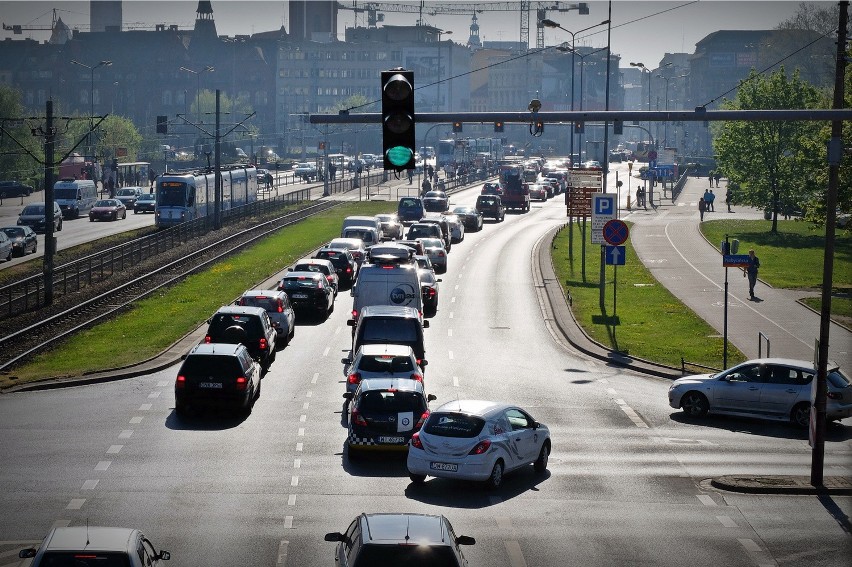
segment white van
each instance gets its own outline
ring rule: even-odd
[[[384,237],[380,220],[374,216],[348,216],[343,220],[341,228],[341,237],[346,237],[343,233],[347,228],[356,226],[361,227],[370,227],[375,229],[380,239],[384,241]],[[379,241],[372,243],[374,244]]]
[[[376,305],[397,306],[406,306],[415,309],[422,316],[423,309],[422,302],[422,293],[416,265],[411,263],[398,263],[392,260],[388,262],[380,262],[373,264],[363,264],[351,292],[353,299],[353,318],[356,322],[363,307]]]
[[[60,207],[64,218],[78,218],[81,214],[85,215],[91,209],[98,198],[97,189],[94,181],[88,180],[63,179],[55,183],[54,188],[54,200]]]
[[[341,235],[342,238],[349,238],[362,240],[364,247],[369,247],[378,244],[381,240],[378,232],[373,227],[367,226],[350,226],[343,229]]]

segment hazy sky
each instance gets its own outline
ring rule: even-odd
[[[622,56],[623,67],[632,60],[655,68],[665,53],[694,52],[695,43],[714,31],[725,29],[771,29],[794,13],[800,5],[798,1],[761,0],[757,1],[715,0],[687,1],[636,1],[612,1],[612,51]],[[250,34],[279,28],[282,24],[288,29],[286,1],[212,0],[214,18],[219,35]],[[53,8],[59,10],[58,15],[72,28],[89,24],[89,2],[28,0],[24,1],[0,1],[0,18],[4,23],[50,28]],[[198,1],[182,0],[149,0],[123,2],[124,23],[167,24],[192,27]],[[477,14],[481,40],[519,41],[520,36],[520,13],[513,11],[488,11]],[[591,1],[589,15],[579,15],[576,10],[563,12],[548,12],[547,17],[558,22],[565,29],[576,32],[608,19],[608,2]],[[430,15],[424,11],[423,22],[453,32],[443,38],[466,44],[472,17],[466,15]],[[576,35],[576,45],[606,46],[606,25]],[[386,12],[384,23],[392,25],[415,25],[419,14]],[[545,46],[570,40],[570,34],[558,29],[545,29]],[[343,40],[344,28],[355,26],[355,13],[350,10],[340,10],[338,37]],[[28,31],[17,37],[5,29],[0,37],[47,39],[50,31]],[[536,15],[534,11],[530,16],[530,42],[534,48],[536,39]],[[389,3],[419,6],[419,2],[398,1]],[[359,15],[358,25],[366,25],[365,15]],[[353,0],[339,0],[343,5],[352,6]],[[568,7],[572,2],[559,2]],[[835,6],[837,2],[822,2]],[[480,0],[479,5],[489,4]]]

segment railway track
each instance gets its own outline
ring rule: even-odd
[[[0,338],[0,371],[5,371],[75,333],[104,321],[124,310],[133,303],[150,295],[160,289],[178,283],[190,275],[207,268],[214,263],[233,254],[284,227],[291,225],[336,206],[340,202],[330,201],[321,201],[300,210],[259,224],[224,237],[164,265],[152,269],[142,276],[120,284],[104,292],[97,293],[93,296],[35,323]]]

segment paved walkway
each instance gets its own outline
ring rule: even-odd
[[[724,330],[724,287],[726,275],[717,246],[706,241],[699,230],[700,216],[697,203],[707,186],[706,178],[690,178],[675,203],[666,198],[654,209],[635,211],[623,217],[635,224],[631,233],[631,242],[643,264],[649,268],[656,279],[722,335]],[[767,341],[771,355],[811,361],[814,357],[814,344],[819,335],[820,315],[799,303],[797,299],[814,294],[773,288],[761,280],[755,288],[755,300],[749,300],[747,280],[739,269],[728,268],[728,340],[750,358],[767,355]],[[852,369],[852,331],[833,323],[830,330],[829,358],[843,368]],[[718,196],[715,212],[705,213],[705,221],[721,218],[762,219],[762,213],[753,209],[732,207],[733,213],[728,213],[724,200],[726,187],[713,190]],[[759,340],[759,332],[764,334],[767,340]]]

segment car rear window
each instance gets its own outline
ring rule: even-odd
[[[421,208],[421,203],[419,200],[411,198],[404,198],[400,200],[399,205],[400,208]]]
[[[319,259],[327,259],[333,261],[336,259],[340,259],[345,258],[344,253],[339,251],[332,251],[322,250],[317,253],[316,257]]]
[[[443,546],[405,545],[396,544],[390,545],[380,545],[371,544],[363,546],[353,567],[370,567],[382,565],[404,565],[408,567],[454,567],[459,565],[450,547]]]
[[[276,298],[268,296],[248,296],[241,298],[239,305],[264,308],[263,309],[269,312],[270,311],[277,312],[278,308],[278,302]]]
[[[367,413],[387,413],[410,412],[423,412],[427,408],[423,397],[420,393],[412,392],[405,392],[389,390],[373,390],[362,393],[358,402],[358,407],[359,411]]]
[[[307,271],[329,275],[329,271],[328,266],[324,266],[319,264],[296,264],[294,267],[294,271]]]
[[[366,355],[361,358],[359,365],[359,370],[366,372],[385,372],[392,373],[413,371],[414,367],[410,357],[404,356],[376,355]]]
[[[237,359],[232,356],[200,355],[189,355],[184,361],[178,374],[192,376],[200,376],[227,375],[236,376],[242,374],[242,369]]]
[[[86,566],[109,567],[130,567],[130,563],[126,554],[81,551],[79,552],[47,552],[42,558],[40,564],[46,567],[75,567]]]
[[[462,438],[472,438],[478,436],[484,427],[485,421],[479,417],[454,413],[432,413],[424,427],[426,433],[445,437]]]
[[[318,280],[312,278],[295,276],[297,277],[290,277],[282,279],[283,288],[286,290],[319,288]]]
[[[827,378],[828,383],[834,387],[840,389],[845,388],[850,386],[850,381],[838,371],[833,371],[828,373]]]
[[[362,321],[361,335],[364,341],[368,341],[372,343],[383,343],[412,342],[418,340],[418,334],[416,328],[420,323],[416,319],[381,318],[369,318]]]
[[[257,317],[238,314],[217,314],[212,318],[208,333],[212,337],[217,337],[223,334],[229,328],[233,326],[238,326],[244,328],[249,335],[260,335],[260,322]]]

